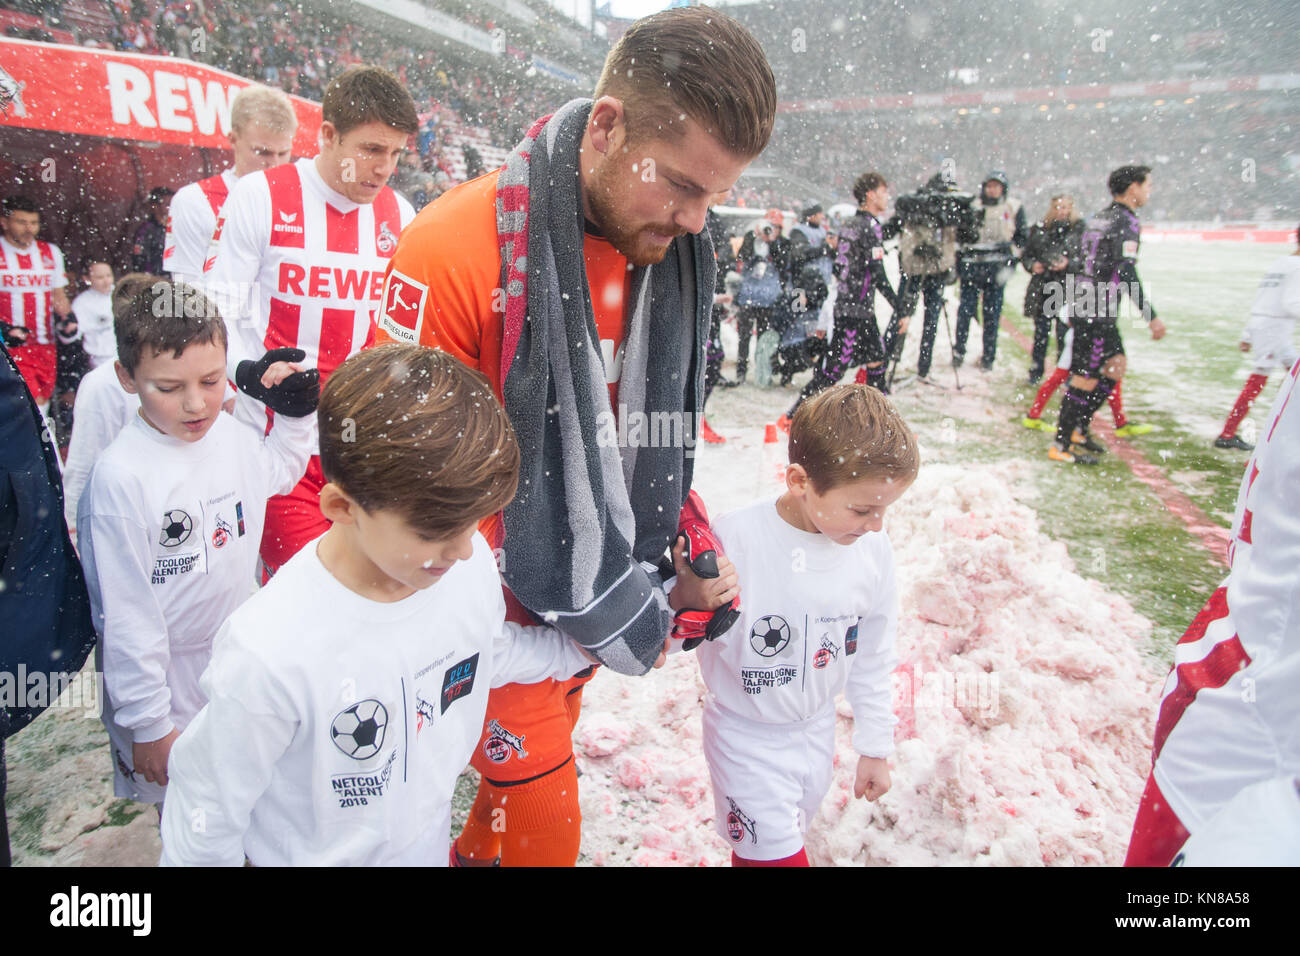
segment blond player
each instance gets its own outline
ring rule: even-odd
[[[229,139],[232,147],[233,166],[218,174],[184,186],[171,198],[163,259],[163,268],[177,278],[194,279],[200,276],[218,216],[234,184],[244,176],[285,164],[290,160],[293,139],[298,123],[292,104],[284,92],[256,85],[243,88],[231,102]]]

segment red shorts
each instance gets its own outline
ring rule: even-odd
[[[47,402],[54,393],[57,370],[57,345],[34,343],[10,349],[10,354],[32,395],[38,405]]]
[[[265,525],[261,545],[262,560],[272,572],[282,566],[305,545],[327,531],[331,523],[320,513],[319,496],[325,482],[321,469],[319,455],[310,458],[305,475],[289,494],[270,498],[267,503]]]

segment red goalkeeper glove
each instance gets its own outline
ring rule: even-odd
[[[723,553],[721,545],[711,528],[703,502],[695,491],[691,491],[683,507],[679,521],[678,535],[673,547],[679,547],[683,541],[686,560],[695,574],[702,578],[715,578],[719,576],[718,559]],[[728,630],[740,615],[739,596],[713,610],[684,608],[676,613],[672,634],[683,641],[683,650],[692,650],[704,640],[713,640]]]

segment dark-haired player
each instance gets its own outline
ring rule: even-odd
[[[838,382],[850,366],[865,365],[865,383],[884,391],[886,352],[875,314],[875,296],[878,291],[894,310],[898,309],[898,297],[889,280],[884,267],[885,226],[880,219],[889,206],[889,185],[879,172],[865,172],[855,182],[852,193],[859,204],[858,213],[841,226],[834,264],[838,282],[838,291],[834,307],[834,329],[830,346],[825,358],[788,412],[778,420],[778,425],[787,432],[793,415],[803,401]]]
[[[229,369],[272,348],[293,347],[306,351],[305,366],[318,368],[323,382],[336,367],[372,339],[385,270],[403,227],[415,216],[412,207],[386,184],[419,121],[410,95],[393,75],[377,67],[354,67],[332,81],[322,100],[321,151],[316,157],[242,176],[232,189],[218,219],[203,282],[219,298],[231,332]],[[315,454],[304,478],[290,494],[270,501],[261,557],[271,571],[329,526],[319,510],[319,492],[324,482]],[[262,429],[267,425],[265,408],[241,396],[235,416]]]
[[[1149,166],[1122,166],[1111,173],[1107,182],[1114,201],[1087,221],[1081,238],[1082,258],[1070,302],[1070,317],[1074,335],[1070,380],[1062,405],[1055,442],[1049,449],[1050,459],[1069,463],[1096,464],[1096,458],[1085,452],[1102,450],[1087,433],[1093,415],[1120,381],[1127,365],[1118,325],[1119,305],[1125,292],[1148,322],[1153,340],[1163,338],[1166,328],[1143,291],[1135,265],[1140,243],[1140,224],[1135,212],[1148,202],[1152,185]]]

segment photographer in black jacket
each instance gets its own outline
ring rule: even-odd
[[[1044,220],[1030,228],[1021,262],[1031,276],[1024,301],[1024,315],[1034,323],[1032,358],[1028,378],[1029,384],[1037,384],[1044,372],[1047,347],[1054,325],[1056,337],[1056,352],[1059,359],[1068,325],[1059,312],[1064,296],[1049,294],[1053,289],[1063,289],[1067,274],[1080,257],[1080,239],[1083,228],[1082,216],[1076,211],[1072,196],[1063,194],[1052,197]]]

